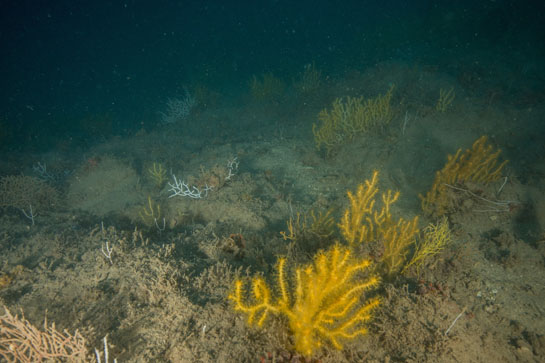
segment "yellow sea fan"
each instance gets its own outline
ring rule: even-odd
[[[420,269],[426,262],[431,257],[440,253],[446,246],[452,242],[452,235],[449,227],[447,218],[443,217],[440,221],[435,224],[429,224],[424,230],[423,238],[417,243],[412,257],[409,263],[404,268],[402,272],[406,273],[412,265],[415,267],[418,275]]]
[[[484,135],[474,142],[471,149],[467,149],[462,153],[462,149],[458,149],[455,155],[448,155],[446,164],[441,170],[436,172],[434,182],[431,188],[425,196],[420,195],[423,211],[431,215],[441,216],[447,212],[449,201],[447,190],[448,186],[457,183],[471,182],[485,184],[498,180],[501,176],[501,172],[508,161],[506,160],[499,164],[498,158],[501,152],[500,148],[495,151],[492,145],[487,144],[487,137]]]
[[[329,342],[337,349],[342,349],[342,342],[367,333],[365,324],[371,317],[372,310],[380,304],[379,298],[372,298],[363,303],[361,299],[365,292],[377,286],[380,280],[375,276],[361,278],[361,273],[368,270],[371,261],[355,259],[349,249],[336,244],[330,249],[315,256],[312,264],[300,266],[295,271],[294,286],[290,286],[287,280],[285,271],[286,259],[280,258],[277,265],[277,279],[279,294],[275,297],[263,278],[254,278],[252,282],[253,300],[247,304],[243,280],[237,280],[229,299],[233,301],[235,309],[246,314],[250,325],[255,324],[261,327],[265,323],[269,313],[284,315],[288,320],[295,342],[295,349],[306,356],[310,356],[325,342]]]

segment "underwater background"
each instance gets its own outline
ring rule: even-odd
[[[490,362],[539,362],[545,360],[545,41],[545,5],[538,1],[180,1],[22,1],[1,1],[0,178],[0,354],[2,361],[59,361],[200,362]]]

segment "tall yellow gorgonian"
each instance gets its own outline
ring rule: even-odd
[[[378,298],[372,298],[363,303],[362,296],[367,291],[377,286],[379,282],[378,277],[372,276],[364,278],[363,273],[368,271],[371,261],[355,259],[349,249],[337,244],[327,251],[318,253],[314,258],[313,263],[296,268],[292,287],[286,275],[286,258],[279,258],[277,265],[277,274],[278,296],[274,296],[264,279],[258,276],[252,280],[252,302],[246,302],[247,294],[244,290],[245,281],[237,279],[234,289],[228,297],[234,302],[234,309],[246,314],[250,325],[255,324],[261,328],[265,323],[269,313],[282,315],[286,317],[295,342],[295,349],[302,354],[309,357],[327,341],[337,349],[342,349],[342,341],[353,339],[368,332],[364,325],[371,317],[372,310],[378,306],[380,302]]]
[[[382,205],[380,209],[376,208],[375,201],[376,194],[378,193],[378,171],[374,171],[371,180],[366,180],[364,184],[360,184],[355,194],[349,191],[347,193],[351,205],[346,209],[341,221],[339,227],[345,240],[352,246],[364,242],[370,242],[376,240],[380,234],[384,233],[389,226],[393,223],[390,210],[391,204],[395,203],[399,197],[399,192],[394,193],[390,190],[382,194]]]
[[[276,100],[280,98],[284,92],[285,88],[285,83],[280,79],[275,76],[271,73],[266,73],[259,77],[253,76],[249,83],[250,93],[253,99],[257,101],[264,102],[268,102]]]
[[[142,220],[146,225],[151,226],[159,220],[161,216],[161,207],[159,203],[154,203],[149,194],[148,197],[148,205],[141,208],[139,215]]]
[[[445,89],[441,88],[440,90],[440,94],[438,100],[436,104],[436,110],[440,112],[445,112],[447,109],[452,103],[455,97],[455,93],[454,88],[449,89],[451,90],[446,91]]]
[[[405,265],[402,272],[405,273],[412,267],[416,268],[416,273],[419,274],[421,268],[429,258],[438,254],[448,245],[452,242],[452,234],[449,228],[447,217],[443,216],[441,220],[435,224],[429,224],[423,231],[423,237],[416,245],[413,255],[409,263]]]
[[[334,146],[344,143],[358,135],[388,124],[392,119],[394,114],[390,104],[394,88],[392,85],[389,90],[384,94],[371,99],[364,99],[364,97],[354,97],[338,98],[333,102],[331,110],[324,109],[318,114],[319,124],[313,124],[312,130],[314,135],[317,148],[324,146],[329,153]]]
[[[309,237],[321,239],[324,239],[331,236],[335,231],[335,219],[330,215],[334,212],[332,208],[324,212],[322,211],[315,212],[312,208],[309,213],[303,213],[297,212],[295,218],[290,216],[287,222],[287,231],[281,231],[280,233],[284,240],[289,240],[293,242]]]
[[[351,205],[346,209],[339,225],[342,235],[352,248],[362,243],[378,242],[382,243],[383,251],[381,259],[386,275],[391,276],[399,271],[404,266],[409,248],[414,243],[419,232],[418,225],[419,216],[407,221],[401,218],[394,222],[391,213],[391,205],[398,200],[400,193],[389,190],[381,195],[382,202],[380,208],[375,204],[378,191],[378,171],[374,171],[372,178],[359,185],[355,194],[349,191],[347,193]]]
[[[153,162],[153,167],[148,169],[148,174],[158,188],[162,188],[162,187],[166,181],[166,170],[161,163],[157,163]]]
[[[389,226],[384,233],[381,239],[383,240],[384,249],[381,260],[382,262],[387,276],[392,276],[400,271],[405,265],[407,258],[409,247],[415,243],[417,234],[419,233],[418,224],[418,215],[411,220],[406,221],[401,218],[396,225]]]
[[[446,213],[449,204],[448,191],[449,186],[459,183],[469,182],[485,184],[498,180],[501,176],[501,172],[508,160],[499,163],[498,158],[501,152],[500,148],[495,151],[492,145],[487,144],[487,137],[483,135],[474,142],[471,149],[466,149],[463,153],[461,148],[457,151],[455,155],[447,155],[447,162],[443,168],[436,173],[435,179],[431,189],[425,196],[420,195],[422,202],[422,210],[428,214],[440,216]]]

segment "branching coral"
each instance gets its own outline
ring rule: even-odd
[[[381,241],[383,245],[383,251],[381,260],[388,276],[400,270],[405,262],[409,246],[414,243],[418,231],[418,216],[408,221],[401,218],[396,222],[392,218],[390,206],[398,200],[400,193],[389,190],[382,194],[382,205],[379,209],[375,204],[378,191],[378,171],[375,171],[371,179],[359,185],[356,194],[347,192],[351,204],[346,210],[339,226],[345,239],[353,249],[358,244],[365,242]]]
[[[153,202],[150,195],[149,197],[148,195],[148,206],[146,207],[142,207],[142,209],[139,213],[139,215],[142,220],[145,224],[149,226],[154,224],[155,223],[160,219],[161,215],[161,207],[159,203],[155,204]]]
[[[452,235],[449,227],[447,218],[443,217],[440,221],[435,224],[429,224],[423,231],[423,237],[416,245],[415,249],[410,262],[405,265],[402,272],[405,273],[412,267],[416,269],[417,274],[419,273],[420,269],[426,262],[429,258],[441,252],[446,246],[452,242]]]
[[[161,163],[157,163],[153,162],[153,167],[148,169],[148,174],[150,178],[158,188],[162,188],[164,184],[166,181],[166,170]]]
[[[375,197],[378,192],[378,171],[374,171],[372,178],[359,185],[356,194],[348,191],[347,195],[350,201],[350,205],[345,211],[339,227],[346,241],[352,246],[364,242],[369,242],[377,239],[379,235],[384,233],[387,228],[392,224],[391,217],[390,207],[399,197],[399,192],[393,193],[390,189],[382,195],[382,208],[378,209],[375,204]]]
[[[443,112],[445,112],[449,106],[451,106],[452,103],[455,97],[454,87],[447,91],[445,89],[441,88],[440,90],[440,94],[438,100],[436,104],[436,111]]]
[[[5,314],[0,317],[0,356],[4,361],[11,362],[28,362],[61,361],[80,362],[89,361],[90,358],[87,352],[86,341],[81,334],[77,331],[73,334],[68,333],[65,329],[62,333],[56,329],[55,324],[48,325],[45,320],[43,331],[37,328],[24,318],[12,315],[8,309],[4,307]]]
[[[391,121],[393,114],[390,103],[394,87],[393,85],[384,95],[380,95],[375,98],[366,100],[362,97],[356,98],[348,97],[344,98],[338,98],[333,102],[331,110],[324,109],[319,114],[320,125],[314,124],[312,129],[317,147],[320,148],[324,146],[329,153],[333,147],[353,138],[357,135],[367,132],[379,126],[387,125]]]
[[[410,246],[415,243],[416,237],[419,231],[418,228],[418,216],[408,221],[399,218],[398,223],[387,228],[382,237],[384,245],[384,250],[382,258],[386,273],[389,277],[400,271],[404,266],[406,262],[406,257]]]
[[[7,176],[0,178],[0,207],[12,207],[20,209],[27,209],[31,205],[38,209],[49,209],[58,204],[60,199],[58,191],[49,185],[45,181],[29,176],[17,175],[19,176]]]
[[[318,70],[314,62],[304,66],[304,71],[300,77],[301,78],[294,83],[294,88],[301,94],[307,94],[317,90],[321,86],[322,82],[322,71]]]
[[[296,217],[290,217],[287,223],[287,232],[283,231],[280,232],[284,240],[288,240],[295,242],[302,237],[309,236],[313,238],[318,238],[322,239],[331,236],[334,232],[335,222],[331,214],[334,209],[330,209],[324,212],[320,211],[316,212],[312,208],[310,212],[305,214],[297,212]]]
[[[487,136],[482,136],[474,142],[471,149],[467,149],[462,153],[461,147],[454,156],[448,155],[447,162],[443,168],[437,172],[434,182],[430,191],[424,196],[419,196],[422,200],[422,208],[427,214],[440,216],[446,213],[448,207],[449,201],[447,190],[448,185],[453,185],[457,183],[471,182],[485,184],[498,180],[501,176],[501,172],[508,161],[498,162],[498,158],[501,152],[499,148],[495,152],[493,146],[487,143]]]
[[[367,333],[364,323],[369,320],[373,309],[379,305],[379,298],[372,298],[363,303],[361,301],[362,294],[378,285],[379,281],[378,277],[372,276],[362,280],[360,274],[368,269],[370,264],[370,260],[360,260],[353,258],[350,249],[335,244],[334,247],[315,256],[312,264],[295,268],[295,286],[291,287],[286,276],[286,258],[279,258],[277,266],[277,279],[279,294],[275,297],[263,278],[254,278],[252,284],[253,302],[245,303],[244,281],[237,279],[234,289],[229,297],[234,303],[235,309],[248,315],[248,323],[262,327],[270,313],[284,315],[287,319],[295,340],[295,350],[309,357],[327,340],[337,349],[342,349],[342,340],[348,340]]]
[[[272,101],[277,100],[283,95],[285,88],[285,83],[280,79],[275,76],[271,73],[264,73],[260,79],[254,75],[249,83],[250,93],[253,99],[260,102],[268,102]]]

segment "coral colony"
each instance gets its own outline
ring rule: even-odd
[[[239,162],[237,159],[237,157],[232,158],[234,159],[228,160],[227,164],[228,174],[225,179],[226,180],[230,180],[233,176],[237,175],[234,173],[238,170]]]
[[[341,231],[345,245],[338,243],[332,247],[315,255],[312,263],[302,265],[294,264],[287,269],[288,260],[284,257],[279,257],[276,268],[276,284],[268,282],[258,274],[252,279],[242,278],[236,280],[228,297],[232,301],[234,309],[246,315],[249,325],[265,326],[269,315],[282,315],[287,319],[296,351],[309,358],[321,347],[328,343],[337,349],[342,349],[343,343],[367,333],[366,323],[372,318],[373,312],[380,304],[381,298],[372,292],[379,285],[381,278],[390,278],[396,274],[404,274],[410,267],[419,270],[430,257],[436,255],[450,242],[452,237],[446,217],[442,222],[430,225],[424,229],[423,237],[419,240],[418,215],[409,220],[392,218],[391,207],[398,199],[401,193],[388,190],[381,195],[382,204],[376,203],[379,192],[378,183],[379,171],[374,171],[372,178],[359,185],[355,193],[347,192],[350,203],[338,225]],[[485,145],[486,138],[482,137],[475,142],[472,150],[467,150],[463,157],[449,157],[448,175],[456,181],[470,178],[484,183],[498,178],[505,161],[497,166],[499,151]],[[370,259],[358,257],[358,245],[379,243],[383,252],[374,268]],[[283,233],[285,239],[296,238],[291,220],[288,224],[290,234]],[[433,193],[427,205],[435,203],[439,200]],[[459,318],[458,316],[444,334],[447,334]],[[301,224],[297,219],[296,225],[306,229],[305,223]],[[292,278],[288,277],[289,271],[296,271]],[[329,224],[327,214],[323,222]]]
[[[178,98],[169,99],[167,100],[166,113],[160,112],[162,124],[172,124],[183,120],[187,118],[190,113],[196,102],[195,98],[191,96],[187,88],[184,88],[185,95],[182,99]]]
[[[318,253],[311,264],[296,267],[294,279],[289,279],[286,275],[286,258],[280,258],[277,264],[278,294],[274,293],[262,277],[256,277],[251,281],[252,293],[247,294],[244,279],[236,280],[234,289],[228,297],[234,304],[234,309],[248,315],[248,324],[263,327],[269,314],[278,314],[286,317],[294,337],[296,351],[306,356],[310,356],[326,342],[330,342],[336,349],[342,349],[342,342],[367,333],[365,323],[372,317],[372,312],[380,303],[380,299],[376,297],[363,301],[360,297],[365,292],[374,288],[379,284],[379,278],[373,275],[363,279],[357,277],[360,272],[367,270],[371,264],[370,260],[356,258],[350,249],[338,244],[326,251]],[[247,295],[253,295],[249,302],[246,299]],[[295,281],[291,285],[288,281]]]
[[[167,183],[170,188],[168,191],[173,193],[168,197],[171,198],[176,196],[187,197],[194,199],[201,199],[208,196],[208,191],[210,191],[214,188],[207,184],[201,189],[194,185],[191,186],[182,180],[178,180],[175,175],[172,175],[173,179],[173,183]],[[231,180],[236,174],[235,172],[238,170],[239,162],[235,156],[233,159],[227,161],[227,170],[228,174],[225,178],[226,181]]]
[[[195,186],[190,186],[182,180],[178,180],[174,174],[173,177],[174,183],[168,183],[169,187],[170,187],[169,191],[173,193],[168,197],[171,198],[176,196],[189,197],[195,199],[200,199],[207,196],[209,190],[212,190],[212,187],[210,187],[206,184],[202,190]],[[202,194],[204,191],[204,196]]]

